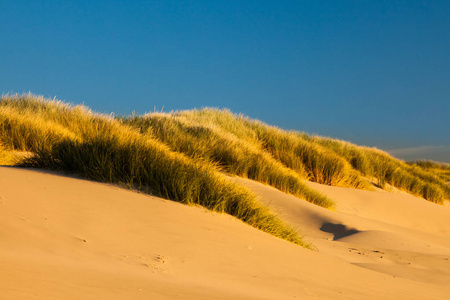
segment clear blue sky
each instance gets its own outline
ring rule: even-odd
[[[450,162],[450,1],[131,1],[0,1],[0,93],[30,92],[78,104],[83,103],[96,111],[119,114],[142,113],[164,107],[165,111],[205,107],[225,107],[283,128],[303,131],[342,139],[387,150],[396,149],[396,155],[407,159],[429,158]]]

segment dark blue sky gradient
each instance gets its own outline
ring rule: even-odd
[[[450,161],[450,1],[145,1],[0,1],[0,93],[30,92],[78,104],[83,102],[95,111],[118,114],[143,113],[164,107],[164,111],[198,108],[207,106],[227,108],[281,127],[329,136],[384,149],[429,149],[416,157]],[[433,147],[439,147],[441,155],[433,154]]]

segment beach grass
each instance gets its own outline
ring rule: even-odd
[[[230,181],[226,175],[245,177],[264,183],[317,205],[330,209],[334,208],[333,201],[304,184],[306,180],[328,185],[371,190],[375,184],[382,188],[390,185],[435,203],[441,204],[450,198],[448,165],[431,162],[406,163],[378,149],[355,145],[349,142],[292,131],[287,131],[227,110],[208,108],[166,113],[156,112],[143,115],[120,116],[98,114],[83,106],[73,106],[66,103],[28,94],[2,96],[0,103],[0,164],[28,166],[66,171],[94,180],[118,184],[186,204],[198,204],[215,211],[231,214],[255,227],[288,240],[309,247],[293,229],[286,225],[266,208],[258,203],[254,195],[246,188]]]
[[[365,176],[375,179],[379,187],[384,188],[386,183],[402,190],[436,203],[441,204],[446,200],[450,199],[450,192],[448,184],[446,184],[445,179],[439,177],[438,172],[434,169],[426,168],[394,158],[386,152],[379,149],[359,146],[343,141],[315,136],[310,140],[330,149],[347,160],[353,167]]]
[[[155,113],[139,117],[124,118],[123,122],[139,130],[143,135],[153,135],[166,144],[173,150],[185,154],[194,159],[206,160],[216,165],[224,172],[233,175],[249,178],[272,186],[276,188],[304,199],[312,203],[328,208],[333,208],[333,202],[321,194],[307,186],[302,180],[306,178],[304,173],[297,172],[284,164],[264,149],[260,144],[240,138],[233,133],[216,126],[211,126],[207,123],[194,121],[187,117],[170,114]]]
[[[5,153],[16,151],[25,151],[31,154],[21,158],[15,165],[44,168],[68,172],[93,180],[118,184],[172,200],[191,205],[200,205],[214,211],[231,214],[254,227],[307,248],[312,246],[305,242],[294,229],[284,223],[266,207],[257,202],[254,195],[246,188],[230,181],[216,165],[203,159],[194,159],[184,154],[172,150],[156,137],[149,134],[143,134],[114,117],[97,114],[82,106],[72,106],[64,103],[27,94],[1,97],[0,106],[0,123],[1,159],[13,162]]]

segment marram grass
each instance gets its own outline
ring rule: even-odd
[[[301,177],[308,180],[324,184],[365,189],[370,189],[369,183],[359,176],[359,172],[355,170],[347,163],[345,159],[336,154],[332,151],[318,145],[305,141],[304,134],[300,134],[296,132],[288,132],[261,122],[256,120],[252,120],[241,115],[236,115],[226,110],[210,109],[203,109],[201,110],[194,110],[175,113],[175,115],[179,115],[203,124],[210,124],[232,133],[239,138],[255,145],[267,152],[286,166],[294,171]]]
[[[428,169],[414,164],[408,164],[391,156],[387,153],[378,149],[358,146],[347,142],[315,136],[309,138],[311,142],[319,144],[333,151],[337,154],[345,158],[354,168],[366,176],[375,178],[379,186],[383,188],[386,183],[417,196],[422,197],[430,201],[441,204],[446,200],[450,199],[450,187],[446,183],[444,178],[439,177],[440,172],[432,168]]]
[[[438,177],[442,180],[448,185],[450,184],[450,164],[431,161],[429,160],[420,160],[416,161],[408,162],[408,164],[412,166],[416,166],[427,171],[429,171],[427,174],[431,173]]]
[[[248,189],[230,181],[220,172],[217,166],[203,159],[194,159],[178,152],[174,151],[150,134],[143,134],[113,117],[94,114],[84,107],[72,107],[57,101],[50,101],[30,95],[21,96],[3,96],[0,102],[0,162],[5,161],[23,166],[55,169],[78,174],[87,178],[100,181],[120,184],[169,199],[188,204],[199,204],[211,210],[230,214],[259,229],[310,249],[310,244],[305,243],[295,230],[284,223],[266,207],[257,202],[254,195]],[[33,154],[16,160],[9,156],[15,150],[27,151]]]
[[[0,165],[9,166],[13,166],[18,164],[27,156],[27,152],[16,151],[6,150],[0,143]]]
[[[252,143],[216,126],[210,126],[206,123],[198,123],[185,117],[168,114],[155,113],[139,117],[125,118],[124,123],[132,126],[145,135],[155,135],[160,140],[169,145],[172,150],[183,153],[194,159],[203,159],[215,164],[225,172],[230,174],[248,178],[271,185],[276,188],[304,199],[315,204],[328,208],[332,208],[333,204],[329,199],[306,185],[302,180],[305,176],[291,169],[278,160],[256,143]]]
[[[386,183],[432,202],[441,204],[450,198],[449,185],[432,170],[412,166],[378,149],[359,146],[350,143],[329,138],[308,135],[304,133],[294,132],[288,132],[266,124],[257,120],[253,120],[242,115],[234,114],[227,110],[207,109],[173,112],[173,116],[186,118],[191,122],[219,128],[266,151],[289,168],[295,171],[299,176],[315,182],[336,186],[349,187],[363,189],[372,189],[371,183],[365,178],[375,178],[376,183],[383,189]]]
[[[0,103],[0,164],[32,166],[68,171],[95,180],[120,184],[187,204],[199,204],[212,210],[227,213],[237,217],[255,227],[287,240],[308,247],[293,229],[287,226],[265,207],[260,205],[249,190],[226,179],[223,173],[245,177],[265,183],[310,202],[328,208],[333,208],[333,201],[305,185],[303,179],[329,185],[372,190],[371,177],[381,188],[388,184],[436,203],[449,199],[448,167],[433,163],[405,163],[378,149],[358,146],[347,142],[290,131],[286,131],[226,110],[207,109],[151,114],[119,118],[94,113],[84,106],[72,106],[55,100],[29,95],[2,96]]]

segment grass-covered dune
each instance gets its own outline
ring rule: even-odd
[[[443,174],[420,165],[409,164],[393,157],[387,153],[378,149],[359,146],[343,141],[291,131],[285,131],[256,120],[224,110],[206,108],[206,109],[167,113],[153,113],[142,116],[123,118],[123,122],[137,128],[144,134],[150,132],[174,149],[194,157],[201,157],[217,163],[230,173],[264,182],[285,191],[308,199],[308,192],[298,193],[295,186],[291,184],[281,184],[272,178],[272,174],[285,174],[285,178],[292,178],[283,166],[295,172],[296,177],[328,185],[372,190],[372,185],[368,179],[373,180],[383,189],[387,184],[439,204],[450,198],[450,189],[444,178],[437,174]],[[265,169],[256,165],[261,162]]]
[[[96,114],[81,106],[72,106],[56,101],[52,101],[30,95],[21,96],[3,96],[0,102],[0,163],[60,170],[77,174],[93,180],[120,184],[169,199],[188,204],[198,204],[212,210],[230,214],[257,228],[279,237],[306,247],[311,247],[302,240],[294,229],[286,225],[266,208],[257,202],[254,195],[247,189],[231,182],[219,170],[217,166],[201,158],[194,159],[172,150],[155,136],[143,134],[113,117]]]
[[[145,136],[155,136],[160,140],[169,145],[171,149],[185,154],[194,159],[201,159],[216,165],[223,171],[229,174],[245,177],[271,185],[283,191],[290,193],[313,203],[330,209],[334,205],[330,200],[305,185],[302,181],[307,175],[300,165],[298,169],[291,169],[267,151],[259,143],[246,140],[237,136],[232,132],[204,123],[192,121],[187,117],[156,113],[140,117],[123,118],[123,123],[137,129]]]
[[[362,147],[342,141],[283,130],[226,110],[206,109],[164,113],[152,113],[140,116],[118,117],[97,114],[82,106],[73,106],[57,101],[27,94],[21,95],[3,96],[0,101],[0,164],[22,165],[61,170],[95,180],[120,184],[169,199],[189,204],[198,204],[213,210],[231,214],[257,228],[299,244],[306,245],[292,228],[284,224],[266,208],[260,205],[249,190],[230,181],[224,174],[246,177],[267,184],[315,204],[331,209],[335,205],[330,199],[306,186],[304,179],[328,185],[365,189],[373,189],[370,180],[375,180],[379,186],[391,185],[436,203],[440,203],[449,198],[449,187],[442,176],[423,164],[408,164],[377,149]]]

